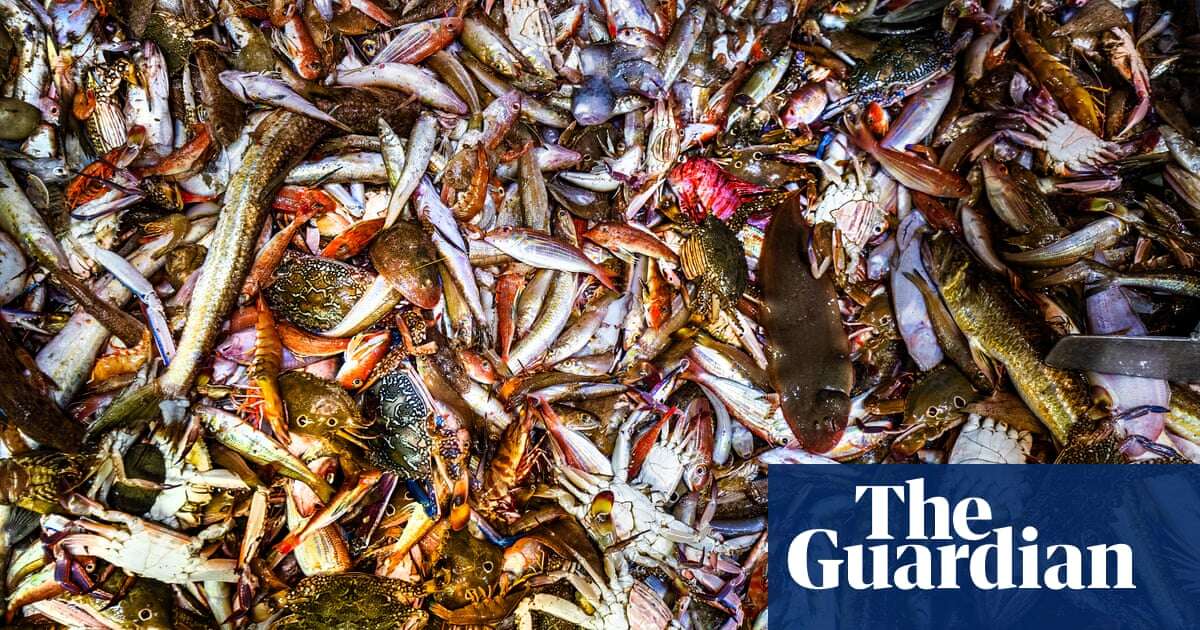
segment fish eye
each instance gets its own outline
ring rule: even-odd
[[[492,561],[484,561],[481,566],[481,567],[486,574],[492,572],[495,566]]]
[[[961,396],[956,396],[953,398],[953,402],[956,408],[963,408],[966,404],[966,400]]]
[[[309,424],[309,420],[306,416],[302,415],[297,417],[296,421],[299,427],[305,427]]]
[[[877,224],[873,229],[873,233],[877,235],[883,233],[885,227],[881,224]]]
[[[395,515],[396,509],[393,505],[389,503],[384,509],[384,513],[386,516],[390,516]],[[406,491],[405,495],[405,499],[411,499],[411,497]]]
[[[362,379],[357,378],[352,380],[352,385],[356,387],[361,386],[363,382]]]
[[[326,425],[330,427],[336,427],[338,424],[338,420],[335,418],[331,417],[326,420]]]
[[[148,608],[141,608],[137,613],[138,619],[142,621],[147,621],[151,620],[154,616],[153,611]]]
[[[939,416],[939,411],[938,407],[934,406],[930,406],[926,411],[926,415],[931,418]]]

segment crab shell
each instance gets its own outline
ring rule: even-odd
[[[408,479],[428,480],[431,475],[431,456],[433,448],[433,440],[429,432],[429,420],[430,407],[421,394],[411,375],[404,371],[391,371],[379,378],[368,390],[364,398],[364,404],[379,431],[378,437],[370,442],[370,455],[375,463]]]
[[[278,379],[281,396],[285,402],[292,430],[316,436],[324,436],[348,432],[352,434],[365,428],[369,423],[362,418],[358,405],[336,382],[324,379],[304,371],[291,371],[283,374]]]
[[[961,431],[949,455],[947,463],[986,464],[1024,464],[1032,446],[1032,438],[1029,432],[1011,428],[991,418],[971,414]]]
[[[708,215],[694,230],[681,247],[680,258],[684,274],[689,280],[699,280],[698,299],[702,303],[707,302],[717,308],[730,308],[735,305],[749,285],[749,272],[742,244],[733,230],[713,215]],[[711,313],[700,313],[707,319]]]
[[[201,581],[237,582],[237,561],[232,559],[206,559],[199,556],[202,540],[138,519],[131,519],[126,527],[83,520],[75,521],[89,533],[70,534],[58,543],[71,554],[96,556],[131,573],[170,584],[184,584]]]
[[[292,323],[311,332],[317,333],[333,328],[340,323],[359,299],[366,293],[374,278],[372,274],[356,267],[331,259],[312,256],[288,255],[275,273],[273,283],[266,289],[265,294],[272,311]]]
[[[410,604],[423,593],[421,587],[399,580],[362,573],[346,573],[336,575],[320,575],[304,578],[287,594],[282,615],[269,626],[275,629],[302,630],[335,627],[349,627],[371,630],[422,628],[428,619],[428,614]]]
[[[561,469],[563,474],[561,480],[573,496],[585,499],[580,503],[567,502],[564,507],[575,512],[594,539],[601,541],[601,547],[609,546],[626,541],[631,543],[623,548],[628,557],[636,563],[651,566],[661,563],[672,563],[675,558],[675,545],[679,543],[695,546],[716,546],[716,542],[673,516],[659,509],[652,501],[633,486],[604,478],[566,466]]]

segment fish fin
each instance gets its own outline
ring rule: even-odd
[[[143,426],[157,415],[159,409],[158,405],[163,400],[163,393],[156,380],[134,390],[125,392],[105,410],[101,416],[87,428],[86,437],[87,441],[94,441],[109,431],[119,428],[131,428]]]
[[[9,508],[9,515],[3,527],[4,536],[9,547],[18,542],[38,527],[40,516],[36,513],[12,504]]]
[[[983,375],[991,384],[993,389],[997,386],[1002,375],[1000,374],[1001,367],[995,362],[972,340],[968,337],[968,346],[973,360]]]

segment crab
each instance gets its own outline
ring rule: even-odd
[[[124,445],[116,441],[105,444],[95,480],[92,485],[96,496],[108,496],[110,490],[119,493],[122,503],[116,507],[170,527],[191,528],[200,524],[205,506],[211,502],[217,490],[247,490],[245,482],[228,470],[213,468],[203,442],[197,442],[181,460],[169,456],[170,446],[162,432],[154,432],[147,441]],[[130,475],[131,464],[137,475]]]
[[[868,59],[854,66],[845,81],[847,96],[831,103],[822,116],[826,121],[853,105],[864,105],[873,102],[885,107],[895,104],[951,71],[958,51],[966,46],[969,36],[952,41],[945,31],[937,31],[931,35],[911,37],[888,37],[881,42]]]
[[[722,311],[731,316],[731,321],[738,321],[733,314],[738,302],[749,286],[749,270],[739,232],[753,213],[773,206],[785,197],[787,193],[765,193],[763,188],[728,175],[711,159],[698,158],[687,160],[672,169],[667,177],[679,203],[678,211],[670,214],[679,225],[684,238],[679,247],[680,262],[685,278],[698,282],[695,297],[684,295],[693,317],[710,324],[717,322]]]
[[[749,273],[743,249],[732,221],[729,225],[710,214],[698,223],[690,226],[689,233],[681,248],[680,259],[686,279],[698,281],[696,293],[690,310],[706,322],[716,318],[716,311],[732,310],[749,285]]]
[[[431,456],[434,446],[430,431],[431,405],[426,401],[427,396],[419,380],[405,365],[400,370],[389,372],[380,377],[367,391],[368,408],[373,416],[377,417],[375,424],[379,433],[378,437],[369,441],[369,454],[376,466],[401,474],[405,479],[428,480],[431,476]]]
[[[270,627],[275,629],[301,630],[337,627],[356,628],[368,630],[423,628],[428,619],[427,613],[411,604],[426,593],[424,588],[404,581],[363,573],[345,573],[336,575],[317,575],[304,578],[284,596],[283,609]]]
[[[72,494],[65,502],[70,512],[83,517],[70,522],[62,536],[55,541],[54,548],[61,561],[77,556],[95,556],[130,573],[171,584],[185,584],[204,581],[237,582],[236,559],[211,559],[203,549],[207,544],[224,536],[232,523],[225,521],[209,526],[193,537],[129,514],[105,508],[102,504],[78,494]]]
[[[367,290],[373,279],[370,274],[354,266],[327,258],[296,255],[289,253],[275,272],[273,283],[265,290],[265,296],[272,311],[292,323],[311,332],[320,332],[334,327],[349,313],[351,308]]]
[[[64,627],[115,628],[134,630],[159,630],[164,628],[195,627],[189,623],[202,621],[189,613],[173,607],[173,592],[167,585],[151,580],[133,578],[118,571],[113,571],[89,593],[66,592],[55,597],[27,603],[29,613],[35,612]]]
[[[847,273],[857,270],[863,252],[868,242],[885,231],[887,216],[869,177],[865,175],[858,160],[852,160],[852,168],[842,177],[830,170],[825,171],[829,181],[818,202],[810,211],[810,219],[817,237],[825,241],[820,249],[831,253],[831,257],[819,262],[813,274],[819,277],[832,265],[838,278],[844,278]]]
[[[1135,407],[1115,416],[1105,416],[1097,419],[1081,421],[1073,427],[1064,446],[1053,463],[1096,464],[1146,463],[1161,464],[1187,464],[1192,463],[1172,448],[1136,434],[1124,435],[1121,426],[1122,422],[1153,411],[1153,407]],[[1133,459],[1133,447],[1138,447],[1145,452]]]
[[[580,520],[593,538],[605,548],[620,546],[625,559],[641,566],[675,568],[681,566],[674,546],[681,543],[687,550],[705,554],[729,551],[726,544],[707,531],[697,529],[663,511],[647,496],[630,484],[592,474],[565,464],[560,469],[560,487],[549,492],[566,511]]]
[[[633,475],[635,483],[646,488],[652,501],[659,505],[664,504],[682,481],[689,490],[696,491],[708,481],[711,462],[713,428],[711,424],[711,416],[698,410],[674,421],[673,427],[669,423],[676,414],[666,413],[633,442],[628,475]],[[698,399],[692,405],[702,405],[707,403]]]
[[[591,614],[569,600],[547,593],[535,593],[520,602],[514,613],[520,630],[531,630],[533,626],[531,611],[537,611],[555,617],[585,630],[628,630],[632,628],[661,630],[671,623],[671,613],[658,595],[644,583],[633,578],[628,564],[622,556],[610,554],[605,559],[605,576],[598,575],[585,562],[590,578],[568,572],[555,572],[547,576],[568,580],[593,609]]]
[[[737,305],[743,294],[749,290],[749,270],[743,246],[738,234],[751,215],[778,205],[791,193],[777,192],[754,196],[743,200],[729,216],[728,221],[722,221],[715,210],[699,219],[682,212],[679,218],[685,237],[680,247],[680,263],[685,278],[697,282],[695,296],[685,296],[693,317],[709,325],[709,331],[727,342],[737,334],[714,327],[724,318],[727,324],[738,322]]]
[[[360,444],[369,436],[368,429],[372,423],[363,418],[356,402],[337,383],[303,371],[290,371],[282,375],[278,380],[281,395],[286,405],[292,432],[309,437],[323,444],[325,448],[336,451],[344,447],[345,443]]]
[[[1104,173],[1110,163],[1128,154],[1130,150],[1120,144],[1102,139],[1085,127],[1075,122],[1055,104],[1044,88],[1026,97],[1029,108],[1016,112],[1015,119],[1026,124],[1031,131],[1027,132],[1014,129],[1003,129],[995,133],[972,153],[972,158],[976,158],[997,139],[1004,138],[1034,149],[1045,151],[1053,171],[1060,175],[1070,175]]]

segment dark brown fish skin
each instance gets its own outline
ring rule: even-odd
[[[370,247],[370,258],[377,271],[406,299],[422,309],[433,309],[441,299],[438,267],[438,254],[428,234],[417,224],[405,221],[399,221],[394,225],[378,235]]]
[[[4,384],[0,389],[0,426],[14,425],[26,435],[40,443],[68,453],[78,452],[82,446],[84,432],[82,426],[68,418],[56,404],[28,378],[24,376],[26,369],[18,357],[19,347],[9,337],[9,332],[6,325],[0,332],[0,379]]]
[[[170,73],[174,75],[181,71],[197,48],[195,31],[206,25],[206,20],[190,20],[160,9],[154,9],[154,2],[138,2],[130,3],[129,12],[130,27],[139,38],[143,37],[157,44],[164,56]],[[205,51],[217,60],[221,57],[214,51]],[[200,55],[197,53],[197,62],[200,63]]]
[[[1067,441],[1076,422],[1087,414],[1090,404],[1088,385],[1078,373],[1047,366],[1043,360],[1048,350],[1049,340],[1044,329],[1024,312],[1009,290],[994,277],[983,271],[966,250],[946,234],[940,234],[929,242],[932,264],[928,265],[944,301],[962,332],[973,345],[994,360],[1004,365],[1011,381],[1021,397],[1038,418],[1048,427],[1059,444]]]
[[[95,318],[128,347],[132,348],[138,346],[147,330],[136,318],[97,296],[93,291],[66,269],[52,269],[50,273],[56,284],[75,300],[79,307]]]
[[[779,394],[783,414],[803,449],[818,453],[830,450],[837,442],[847,423],[854,377],[847,335],[843,327],[832,275],[828,273],[819,279],[812,276],[805,251],[809,240],[809,231],[802,218],[798,198],[794,197],[777,208],[766,231],[759,263],[759,276],[763,291],[762,323],[767,337],[768,379]]]
[[[143,38],[155,4],[153,1],[143,0],[135,0],[127,3],[120,3],[118,8],[124,16],[131,33],[135,38],[139,39]]]
[[[204,106],[205,114],[204,119],[212,128],[214,138],[223,146],[227,146],[236,140],[245,122],[244,106],[220,82],[218,77],[221,72],[229,69],[228,63],[215,51],[202,49],[195,51],[195,57],[197,70],[194,81],[198,96]]]

